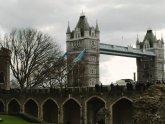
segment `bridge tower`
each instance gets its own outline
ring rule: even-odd
[[[2,47],[0,50],[0,89],[2,89],[9,90],[10,88],[10,63],[9,65],[10,58],[10,54],[11,54],[10,50],[7,49]]]
[[[137,80],[140,81],[147,81],[154,82],[159,80],[160,81],[164,81],[164,42],[162,37],[160,40],[157,40],[156,36],[153,33],[151,29],[149,30],[147,30],[147,32],[144,38],[143,42],[140,42],[138,38],[137,37],[136,47],[143,50],[143,51],[148,50],[152,51],[157,55],[154,57],[144,57],[138,58],[136,59],[137,65]]]
[[[68,26],[66,34],[66,40],[68,56],[67,57],[67,64],[70,64],[77,55],[84,49],[86,49],[85,55],[84,56],[81,61],[78,62],[70,72],[69,70],[67,81],[68,79],[68,86],[84,86],[91,87],[95,86],[95,84],[99,83],[99,51],[100,33],[99,28],[97,22],[95,27],[90,27],[87,21],[87,20],[86,16],[82,13],[79,18],[78,22],[74,30],[72,32],[68,23]]]

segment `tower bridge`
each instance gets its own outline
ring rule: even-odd
[[[164,43],[163,39],[157,40],[156,36],[153,34],[152,30],[148,30],[145,36],[143,41],[140,42],[138,37],[136,43],[136,48],[113,45],[108,44],[100,43],[100,31],[97,22],[95,27],[90,27],[86,18],[85,15],[81,15],[78,22],[76,26],[72,32],[69,24],[66,32],[67,60],[68,69],[67,78],[68,87],[63,89],[31,89],[22,91],[18,90],[10,90],[10,66],[9,68],[10,53],[7,49],[3,48],[0,51],[0,75],[2,74],[4,77],[3,83],[0,83],[1,88],[0,93],[0,113],[13,113],[11,114],[24,113],[30,115],[38,119],[49,123],[60,124],[122,124],[120,123],[133,124],[133,108],[134,100],[142,95],[142,91],[143,87],[138,90],[134,88],[130,92],[126,87],[116,86],[102,86],[98,87],[99,81],[99,58],[100,54],[123,56],[136,58],[137,68],[137,81],[148,81],[153,82],[157,80],[164,81]]]
[[[67,57],[68,63],[71,63],[78,53],[80,53],[82,49],[87,49],[83,57],[79,63],[73,69],[68,75],[68,85],[71,86],[79,86],[77,85],[93,87],[97,84],[99,83],[99,58],[100,54],[112,55],[130,57],[136,58],[137,68],[137,80],[140,81],[147,81],[154,82],[157,80],[163,81],[164,79],[164,43],[163,38],[162,38],[158,40],[151,30],[147,30],[146,34],[142,42],[137,37],[136,44],[136,48],[121,46],[114,45],[102,43],[100,43],[100,32],[98,24],[96,22],[96,26],[89,26],[88,22],[85,16],[86,15],[81,15],[76,26],[74,30],[71,31],[71,29],[69,25],[68,26],[66,34],[66,39],[68,56]]]

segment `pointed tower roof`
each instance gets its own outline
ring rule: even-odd
[[[76,28],[78,28],[82,31],[86,31],[90,29],[90,27],[84,14],[85,13],[82,13],[77,24]]]
[[[153,44],[156,40],[156,38],[151,29],[148,29],[143,41],[144,42],[146,40],[148,40],[150,44],[151,48],[153,45]]]
[[[98,25],[98,22],[96,20],[96,32],[100,32]]]
[[[137,36],[136,44],[138,45],[140,43],[138,35]]]
[[[161,42],[164,43],[163,34],[161,32]]]
[[[66,34],[70,34],[71,32],[69,24],[69,23],[68,21],[68,25]]]

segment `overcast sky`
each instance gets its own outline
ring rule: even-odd
[[[12,30],[14,28],[24,28],[29,27],[36,28],[53,36],[58,44],[60,45],[62,50],[65,51],[66,31],[68,22],[69,20],[71,29],[75,28],[81,12],[84,11],[87,18],[90,26],[95,26],[96,20],[97,20],[99,25],[100,31],[100,41],[103,43],[107,43],[117,45],[125,45],[123,46],[131,45],[135,46],[137,34],[139,35],[139,39],[142,40],[148,28],[151,28],[157,36],[158,40],[162,33],[164,38],[165,30],[165,0],[0,0],[0,29],[1,35]],[[133,79],[133,72],[136,72],[136,60],[131,58],[102,55],[100,57],[100,79],[103,84],[108,84],[122,78],[129,78]]]

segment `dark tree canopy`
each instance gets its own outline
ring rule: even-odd
[[[58,68],[59,59],[61,55],[61,51],[59,47],[53,38],[52,38],[48,35],[34,29],[27,28],[25,29],[16,29],[14,30],[10,33],[5,35],[4,42],[5,47],[11,50],[11,59],[10,63],[11,69],[15,78],[16,78],[19,84],[21,89],[35,87],[39,85],[45,81],[49,78],[52,72],[52,67],[56,68],[57,66]],[[53,66],[57,65],[56,66],[56,67]]]

